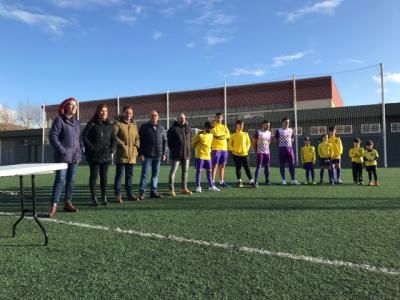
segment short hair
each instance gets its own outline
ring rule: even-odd
[[[368,146],[374,145],[374,142],[371,140],[367,140],[369,141],[365,144]]]
[[[221,112],[217,112],[215,116],[217,117],[222,116],[222,113]]]
[[[321,140],[322,140],[328,135],[326,134],[322,134],[321,136]]]
[[[132,109],[133,112],[134,110],[132,105],[128,105],[123,107],[123,112],[124,112],[129,109]]]
[[[358,138],[356,138],[352,141],[356,143],[361,143],[361,139],[357,137]]]
[[[204,128],[207,128],[205,129],[209,128],[209,129],[213,128],[213,127],[210,121],[205,121],[204,126]]]
[[[332,131],[336,130],[336,126],[333,126],[329,127],[328,131],[330,132],[334,132]]]
[[[261,123],[263,124],[270,123],[270,121],[269,120],[265,120]]]
[[[235,123],[235,125],[242,124],[244,124],[244,121],[242,120],[237,120]]]
[[[310,137],[308,136],[307,135],[304,139],[304,141],[310,141]]]
[[[281,123],[285,122],[286,121],[291,119],[288,117],[284,117],[281,121]]]

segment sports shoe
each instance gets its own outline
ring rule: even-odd
[[[215,186],[209,187],[208,191],[209,190],[210,191],[220,192],[221,190],[214,185]]]
[[[376,186],[380,186],[380,185],[379,181],[376,181],[375,184]]]
[[[250,180],[250,183],[249,183],[251,187],[256,187],[256,182],[255,184],[254,180]]]
[[[310,184],[315,185],[317,184],[316,181],[311,181],[313,182]]]
[[[66,212],[76,212],[79,210],[75,207],[74,207],[71,201],[67,200],[65,203],[64,210]]]
[[[281,185],[287,185],[287,184],[286,180],[282,180]]]
[[[291,185],[301,185],[301,183],[296,180],[291,180]]]
[[[271,183],[268,178],[265,183],[266,187],[267,186],[271,185]]]
[[[258,188],[258,184],[259,186],[258,182],[255,182],[254,185],[255,188]]]
[[[243,184],[241,180],[240,179],[237,183],[237,187],[240,188],[244,187],[243,186]]]
[[[182,188],[181,193],[187,195],[191,195],[194,193],[192,191],[186,188],[184,189],[183,190]]]
[[[335,185],[335,183],[332,179],[330,182],[331,185]]]
[[[343,184],[343,181],[339,178],[336,183],[339,184]]]
[[[230,188],[230,186],[224,182],[223,182],[222,183],[221,182],[219,186],[221,187],[219,188]]]
[[[201,186],[197,186],[199,187],[196,187],[196,193],[201,193],[202,191],[202,190]]]
[[[138,201],[137,197],[131,194],[129,194],[128,197],[128,201]]]
[[[372,186],[374,185],[373,181],[369,181],[369,184],[367,185]]]
[[[145,197],[144,193],[140,193],[138,199],[140,201],[145,199]]]
[[[365,185],[364,181],[360,181],[359,184],[360,185]]]
[[[163,196],[157,192],[151,192],[150,194],[150,198],[162,198]]]
[[[117,203],[122,204],[123,202],[122,196],[121,195],[117,195],[115,200],[116,202]]]
[[[172,197],[176,197],[176,194],[174,190],[170,190],[169,193],[170,196]]]

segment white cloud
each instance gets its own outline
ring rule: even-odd
[[[273,58],[273,62],[272,67],[278,67],[283,66],[289,62],[291,61],[300,59],[304,57],[307,53],[303,52],[299,52],[292,54],[288,55],[284,55],[278,56]]]
[[[0,17],[11,19],[17,21],[33,26],[37,26],[43,28],[48,31],[55,34],[59,35],[63,35],[63,28],[69,25],[73,24],[73,22],[64,18],[58,16],[39,13],[35,12],[31,12],[25,9],[18,8],[16,7],[6,6],[0,3]]]
[[[206,40],[207,45],[212,46],[214,46],[223,43],[227,42],[227,39],[225,38],[213,35],[207,35],[203,38]]]
[[[136,5],[132,5],[132,7],[130,10],[126,10],[122,11],[116,16],[117,20],[123,23],[126,23],[131,24],[137,21],[139,17],[143,12],[144,9],[143,6]]]
[[[191,43],[187,43],[185,46],[188,48],[194,48],[195,47],[195,43],[193,42],[189,42]]]
[[[161,32],[157,31],[155,31],[154,33],[153,31],[152,39],[154,40],[158,40],[165,36],[165,34]]]
[[[184,21],[188,24],[201,25],[212,25],[210,26],[227,25],[232,24],[235,18],[234,16],[233,16],[214,11],[204,11],[198,18],[188,20]]]
[[[364,62],[364,61],[359,59],[348,59],[347,62],[360,65],[365,63]]]
[[[400,84],[400,73],[385,72],[384,75],[384,83],[391,83]],[[372,76],[372,79],[378,83],[380,84],[381,82],[381,77],[379,76]]]
[[[107,6],[111,5],[122,4],[124,0],[84,0],[86,1],[78,0],[51,0],[51,4],[52,3],[57,6],[67,8],[78,8],[86,6],[94,5]]]
[[[255,76],[257,77],[262,76],[266,74],[266,70],[262,68],[249,69],[243,68],[236,68],[230,73],[225,75],[228,76],[245,76],[243,75],[251,76]]]
[[[287,22],[293,22],[305,15],[312,14],[321,14],[334,15],[335,12],[337,8],[341,5],[344,0],[325,0],[304,7],[299,9],[292,12],[281,12],[277,13],[277,15],[285,17]]]

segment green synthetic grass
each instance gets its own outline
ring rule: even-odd
[[[17,238],[11,238],[11,227],[17,218],[10,216],[0,216],[0,299],[91,299],[96,298],[119,299],[133,298],[138,299],[360,299],[400,299],[400,276],[369,272],[364,270],[324,265],[269,256],[166,240],[160,240],[115,232],[44,222],[51,241],[47,247],[40,246],[43,240],[40,230],[31,220],[25,220],[17,227]],[[79,169],[74,203],[81,210],[75,214],[58,213],[57,219],[95,225],[160,234],[269,250],[389,268],[400,269],[400,169],[379,169],[381,187],[355,186],[351,184],[351,170],[344,170],[344,185],[336,186],[261,186],[257,189],[246,188],[232,188],[219,193],[206,191],[187,197],[180,195],[173,199],[168,197],[140,202],[127,202],[96,208],[91,207],[87,185],[88,169],[83,166]],[[37,176],[39,209],[46,212],[54,175]],[[1,195],[0,212],[19,212],[19,202],[17,197]],[[18,190],[18,178],[1,178],[0,190]],[[160,191],[166,194],[168,168],[163,166],[160,178]],[[227,172],[227,180],[234,184],[234,171],[231,167]],[[278,170],[273,169],[271,177],[274,184],[279,182]],[[134,186],[136,191],[140,168],[134,171]],[[304,179],[304,171],[299,169],[297,179]],[[110,168],[110,184],[114,175],[114,168]],[[178,171],[176,187],[178,191],[180,175]],[[26,178],[27,194],[29,182]],[[111,184],[109,201],[112,197]],[[195,180],[192,172],[190,180]]]

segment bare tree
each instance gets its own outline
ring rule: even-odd
[[[30,102],[30,100],[25,100],[27,101],[20,101],[18,104],[18,122],[23,126],[27,128],[42,128],[42,111],[40,106],[39,105],[35,105]]]
[[[0,124],[15,124],[16,120],[16,111],[14,110],[9,109],[7,106],[3,105],[0,104]]]

